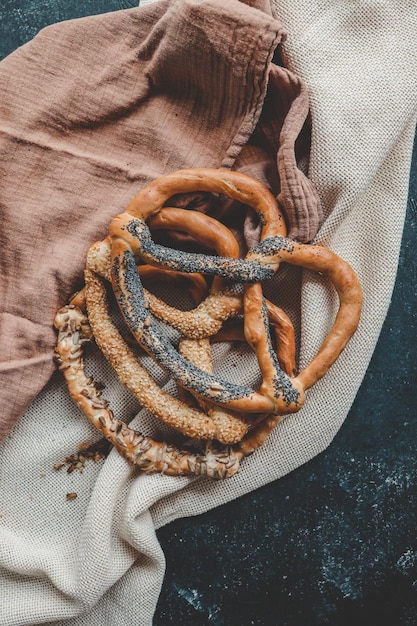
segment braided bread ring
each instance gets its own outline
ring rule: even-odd
[[[213,478],[227,478],[238,472],[242,451],[226,447],[215,448],[212,444],[207,444],[205,454],[199,454],[182,450],[175,446],[156,441],[129,427],[115,417],[93,380],[85,375],[82,348],[83,344],[91,339],[92,332],[87,318],[78,307],[71,305],[61,308],[55,318],[55,326],[58,331],[58,339],[55,354],[56,363],[64,375],[70,395],[89,419],[128,461],[143,471],[151,473],[164,473],[170,475],[203,475]]]

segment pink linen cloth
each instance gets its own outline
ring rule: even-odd
[[[315,235],[322,215],[316,193],[300,167],[308,157],[308,96],[302,81],[292,72],[271,61],[285,37],[282,27],[272,16],[269,3],[208,0],[201,4],[189,0],[161,1],[148,6],[53,25],[0,63],[0,215],[1,219],[0,384],[1,403],[0,442],[50,378],[54,368],[52,357],[56,337],[53,327],[54,313],[80,285],[88,245],[105,236],[111,218],[124,210],[131,198],[152,179],[181,168],[218,167],[239,169],[268,183],[286,211],[291,235],[305,242]]]

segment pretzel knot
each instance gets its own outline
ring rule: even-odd
[[[324,375],[339,356],[358,325],[361,308],[361,288],[353,269],[333,252],[320,246],[300,244],[287,238],[285,220],[273,195],[259,182],[245,175],[225,170],[197,169],[180,171],[157,179],[136,195],[124,213],[112,219],[107,238],[93,245],[88,252],[85,273],[85,287],[56,316],[55,325],[59,332],[55,358],[65,376],[70,394],[87,416],[128,460],[144,471],[204,475],[219,478],[231,476],[238,470],[241,459],[259,447],[283,415],[298,411],[303,406],[306,390]],[[317,354],[304,370],[296,374],[294,329],[287,315],[263,296],[262,282],[270,280],[283,262],[327,275],[339,295],[339,309],[331,329]],[[134,393],[142,406],[148,408],[158,419],[189,437],[200,441],[203,448],[197,451],[155,441],[130,428],[114,416],[93,380],[85,376],[82,344],[93,338],[114,369],[121,382]],[[257,214],[261,227],[260,241],[241,259],[238,243],[229,229],[219,221],[202,213],[165,206],[174,194],[198,191],[220,194],[251,207]],[[231,382],[214,374],[211,359],[210,341],[229,339],[244,339],[256,354],[262,381],[258,389]],[[139,346],[155,360],[178,385],[178,399],[160,389],[116,327],[110,314],[106,285],[111,282],[116,301],[128,328]],[[179,311],[158,298],[143,286],[150,277],[156,279],[188,281],[196,302],[195,308],[189,311]],[[189,253],[154,243],[152,233],[159,229],[186,233],[199,243],[213,250],[215,254]],[[160,320],[180,333],[178,349],[170,341]],[[213,277],[208,294],[203,276]],[[227,324],[234,318],[235,323],[228,331]]]

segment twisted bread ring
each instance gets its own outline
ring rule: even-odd
[[[127,323],[140,345],[153,356],[178,384],[207,400],[221,404],[233,411],[282,414],[299,410],[304,402],[304,390],[320,378],[342,350],[357,324],[361,307],[361,290],[355,274],[349,265],[328,249],[300,244],[281,236],[286,225],[274,198],[259,182],[239,173],[220,170],[201,169],[174,173],[154,181],[131,202],[126,213],[116,217],[109,228],[112,245],[112,281],[119,305]],[[153,324],[145,307],[143,293],[135,267],[134,253],[147,262],[169,268],[173,266],[200,271],[245,282],[244,311],[244,330],[246,339],[256,352],[263,379],[259,392],[214,377],[184,360],[166,341]],[[263,299],[261,284],[253,278],[262,274],[256,267],[263,267],[269,271],[262,276],[266,279],[276,272],[283,260],[328,275],[339,293],[340,307],[335,323],[323,347],[305,372],[291,379],[281,368],[272,347],[269,330],[267,309]],[[146,218],[160,211],[164,202],[173,195],[191,190],[223,193],[254,208],[261,220],[261,240],[237,266],[231,259],[220,258],[209,262],[209,267],[200,267],[201,255],[186,254],[153,245],[145,234]],[[251,263],[246,271],[244,263]]]

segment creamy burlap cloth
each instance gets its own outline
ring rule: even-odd
[[[323,450],[330,443],[347,414],[369,362],[388,306],[395,277],[404,217],[417,99],[417,55],[414,43],[417,21],[414,3],[391,0],[357,3],[282,0],[274,6],[276,23],[263,3],[212,2],[161,2],[137,9],[52,27],[2,63],[3,91],[0,98],[2,146],[1,208],[9,212],[1,225],[3,277],[10,277],[11,261],[19,270],[19,295],[6,293],[14,306],[2,326],[2,361],[7,363],[1,385],[4,433],[49,376],[51,331],[48,307],[76,287],[79,260],[86,243],[104,235],[109,217],[122,210],[143,181],[181,164],[253,167],[256,142],[244,149],[261,115],[271,55],[281,36],[281,23],[289,36],[285,45],[288,67],[305,80],[311,98],[312,140],[309,174],[318,191],[326,219],[315,239],[335,250],[356,268],[364,289],[364,310],[360,329],[328,376],[310,391],[303,411],[284,420],[260,451],[245,461],[239,474],[224,482],[138,475],[113,451],[104,463],[87,465],[83,473],[52,470],[53,466],[82,442],[97,439],[97,434],[73,406],[59,377],[55,375],[26,411],[0,447],[0,625],[19,625],[49,622],[67,626],[150,624],[164,574],[164,560],[154,529],[178,517],[199,514],[284,475]],[[300,342],[300,367],[313,356],[331,322],[336,304],[332,290],[317,276],[285,272],[274,293],[294,317]],[[186,108],[168,117],[154,116],[147,94],[164,97],[153,72],[139,72],[145,61],[165,69],[158,77],[163,82],[178,74],[181,60],[214,101],[231,75],[236,77],[234,88],[225,90],[231,102],[235,97],[235,119],[218,116],[225,100],[221,100],[215,116],[205,118],[204,103],[175,90],[172,96]],[[115,412],[130,421],[138,411],[135,401],[120,388],[98,355],[92,354],[92,370],[104,381]],[[232,376],[233,349],[226,345],[216,350],[217,367]],[[198,39],[178,57],[175,42],[192,29]],[[170,126],[174,137],[162,163],[161,127]],[[252,366],[249,353],[239,361],[238,378],[250,379]],[[152,417],[141,412],[134,420],[143,430],[156,431]],[[53,277],[37,270],[62,253],[66,264],[53,266]],[[266,176],[272,162],[263,154],[256,160],[260,176]],[[300,226],[293,214],[294,233],[318,207],[312,202]],[[141,107],[148,123],[144,129],[135,113]],[[26,116],[28,110],[35,111],[42,100],[42,115]],[[50,238],[51,222],[62,238]],[[200,115],[200,127],[193,126],[191,114]],[[7,362],[6,349],[21,356]],[[66,500],[67,492],[77,492],[76,500]],[[72,241],[73,253],[68,255],[66,241]],[[142,144],[153,148],[143,157]],[[66,108],[65,121],[57,112]],[[33,300],[40,309],[35,318]],[[223,59],[234,59],[225,68]]]

